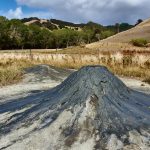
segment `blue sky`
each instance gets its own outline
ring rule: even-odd
[[[103,24],[113,24],[117,22],[128,22],[133,24],[135,23],[137,19],[145,19],[150,17],[150,0],[0,0],[0,15],[6,16],[6,17],[10,19],[13,18],[36,17],[49,19],[52,18],[60,19],[77,23],[92,21],[97,22]]]
[[[15,10],[17,9],[15,8],[21,7],[24,12],[24,13],[28,13],[40,10],[40,9],[37,8],[37,10],[35,6],[35,8],[31,7],[31,8],[25,5],[22,5],[16,2],[16,0],[0,0],[0,10],[4,12],[8,12],[10,9]]]
[[[0,0],[0,15],[5,16],[10,19],[14,18],[18,18],[21,19],[19,18],[32,17],[37,17],[49,19],[47,18],[51,17],[49,13],[49,11],[48,11],[43,8],[30,7],[23,4],[23,5],[18,3],[16,0]]]
[[[17,5],[15,0],[1,0],[0,3],[0,10],[7,11],[10,9],[16,9]]]

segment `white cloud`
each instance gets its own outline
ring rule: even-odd
[[[150,9],[150,1],[148,0],[98,0],[16,0],[19,5],[25,5],[29,7],[39,8],[43,9],[47,11],[53,12],[55,18],[58,18],[76,22],[88,21],[91,20],[102,23],[107,24],[118,22],[127,21],[134,23],[133,22],[140,18],[145,18],[149,17],[148,13]]]
[[[29,12],[24,13],[22,9],[22,7],[17,7],[15,10],[11,9],[6,12],[5,12],[1,10],[0,11],[0,15],[5,16],[10,19],[15,19],[13,18],[18,19],[32,17],[38,17],[44,19],[48,19],[53,18],[54,14],[49,12],[50,11],[35,11],[28,13]]]
[[[22,9],[23,8],[19,7],[14,10],[10,9],[6,14],[7,17],[10,18],[20,18],[18,19],[22,18],[23,14]]]

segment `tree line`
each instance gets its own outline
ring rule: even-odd
[[[1,16],[0,19],[0,49],[4,49],[2,50],[9,49],[48,49],[53,48],[51,49],[57,48],[55,49],[61,48],[65,48],[69,46],[75,46],[89,43],[98,41],[113,35],[116,33],[115,30],[110,29],[95,23],[91,22],[88,23],[79,30],[74,30],[70,28],[63,28],[51,30],[47,28],[43,27],[33,24],[29,25],[25,25],[21,20],[15,19],[8,20],[6,17]]]

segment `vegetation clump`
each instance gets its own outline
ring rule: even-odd
[[[145,39],[139,38],[141,39],[134,39],[130,42],[135,46],[140,47],[147,47],[148,41]]]
[[[147,77],[142,81],[147,83],[150,84],[150,77]]]

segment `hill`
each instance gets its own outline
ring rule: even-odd
[[[104,26],[98,23],[97,23],[90,21],[87,23],[81,23],[77,24],[70,22],[65,21],[56,19],[49,19],[51,20],[45,19],[40,19],[36,17],[32,17],[28,18],[25,18],[20,20],[26,25],[37,25],[41,27],[45,27],[51,30],[58,29],[68,28],[71,29],[76,30],[80,30],[86,27],[91,27],[95,26],[100,29],[102,28],[106,30],[109,30],[115,33],[117,32],[116,25],[112,25]],[[133,27],[134,26],[127,23],[121,23],[119,27],[120,32],[125,31]]]
[[[150,19],[149,19],[147,20],[146,20],[141,23],[133,28],[129,29],[130,30],[125,31],[113,36],[108,38],[105,40],[103,41],[112,42],[129,42],[133,39],[139,38],[143,38],[149,40],[150,40]]]
[[[113,49],[114,50],[121,50],[119,49],[125,50],[143,49],[142,50],[148,49],[149,51],[149,48],[138,48],[131,45],[130,42],[131,40],[136,39],[142,38],[147,40],[150,41],[150,19],[149,19],[147,20],[146,20],[134,27],[126,31],[124,31],[112,36],[100,41],[101,42],[97,42],[90,44],[87,45],[88,48],[94,48],[98,49],[105,50],[107,49],[108,51]]]
[[[60,20],[54,19],[46,20],[48,19],[41,19],[34,17],[30,17],[32,18],[25,18],[21,20],[25,25],[39,25],[37,26],[48,28],[50,30],[58,29],[67,28],[71,29],[78,30],[86,25],[87,24],[75,24],[73,23]]]
[[[85,23],[77,24],[65,21],[54,19],[46,20],[48,19],[40,19],[35,17],[20,19],[22,20],[16,19],[12,19],[10,20],[5,17],[0,16],[0,27],[1,25],[0,34],[0,49],[4,49],[2,50],[9,49],[44,49],[65,48],[69,46],[79,46],[91,43],[96,42],[109,37],[117,33],[118,30],[116,25],[106,26],[90,21],[91,22]],[[120,30],[123,31],[132,27],[132,26],[126,23],[122,23],[121,25],[120,23]]]

